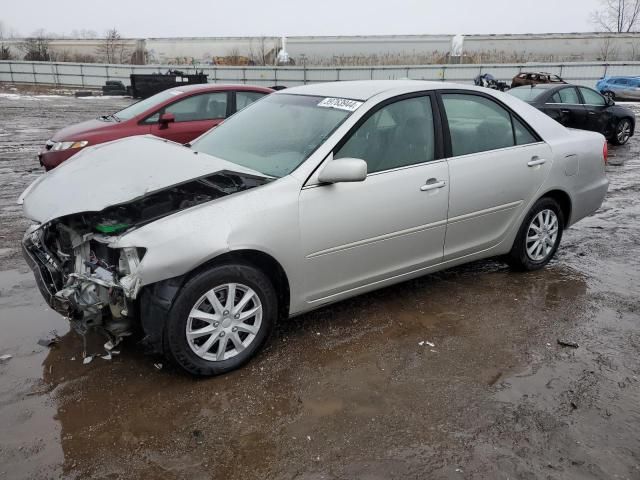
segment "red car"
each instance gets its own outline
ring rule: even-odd
[[[219,124],[226,118],[256,100],[272,92],[270,88],[242,85],[200,84],[169,89],[131,105],[121,111],[67,127],[55,133],[38,156],[41,164],[47,171],[54,168],[85,147],[118,139],[129,136],[151,134],[180,143],[187,143]]]

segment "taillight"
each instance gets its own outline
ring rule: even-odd
[[[605,165],[608,163],[608,144],[606,140],[605,140],[603,148],[603,158]]]

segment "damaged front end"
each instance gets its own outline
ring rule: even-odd
[[[108,245],[113,239],[107,235],[92,232],[71,221],[71,225],[58,221],[53,221],[46,225],[33,227],[27,231],[23,241],[23,250],[25,258],[34,272],[38,286],[47,303],[55,310],[70,319],[77,332],[84,334],[91,328],[96,328],[106,334],[116,343],[123,337],[132,334],[133,306],[142,284],[138,274],[140,262],[144,255],[144,249],[138,248],[111,249]]]
[[[223,171],[144,195],[132,201],[108,207],[99,212],[85,212],[68,215],[30,228],[25,234],[23,241],[24,257],[34,272],[38,286],[47,303],[55,310],[70,319],[75,330],[84,335],[89,329],[95,329],[107,335],[114,345],[132,333],[137,314],[137,299],[144,283],[142,278],[143,262],[146,250],[140,247],[112,248],[118,238],[134,229],[182,210],[267,183],[269,178]]]

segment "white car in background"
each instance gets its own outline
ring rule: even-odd
[[[37,223],[24,235],[24,253],[49,304],[83,329],[94,327],[108,333],[116,343],[139,321],[150,343],[194,375],[211,375],[230,371],[248,361],[264,343],[278,318],[296,315],[366,292],[477,259],[501,256],[517,269],[536,270],[547,264],[558,249],[563,230],[600,207],[609,186],[605,175],[606,141],[601,134],[567,129],[536,109],[511,95],[475,87],[418,81],[361,81],[320,84],[287,89],[259,100],[195,141],[190,148],[153,137],[134,137],[85,149],[60,167],[36,180],[21,197],[25,215]]]

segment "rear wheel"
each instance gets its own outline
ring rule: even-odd
[[[530,271],[542,268],[552,259],[556,252],[562,237],[564,222],[562,211],[558,203],[553,198],[545,197],[537,201],[526,216],[518,232],[511,251],[508,256],[508,261],[511,266],[517,269]]]
[[[625,118],[620,120],[619,120],[615,127],[614,134],[612,138],[612,142],[616,145],[623,145],[627,143],[631,136],[632,127],[630,119]]]
[[[256,354],[269,336],[277,315],[277,298],[274,288],[266,275],[253,266],[241,264],[230,264],[216,267],[198,274],[185,285],[179,294],[169,314],[166,332],[170,356],[184,369],[193,375],[208,376],[225,373],[240,367]]]

